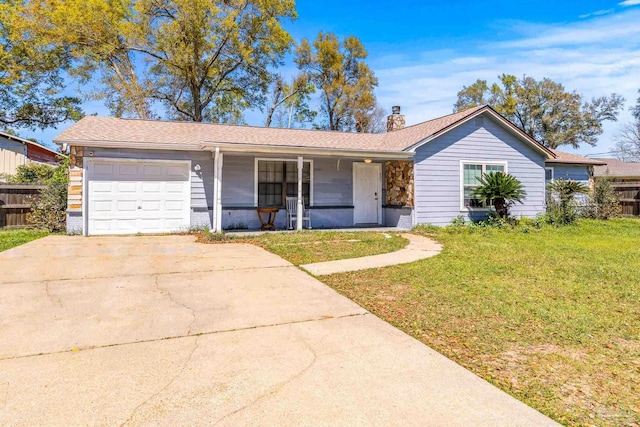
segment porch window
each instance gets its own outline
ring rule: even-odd
[[[500,163],[487,163],[463,162],[462,165],[461,191],[462,195],[462,209],[475,208],[486,208],[488,203],[476,199],[473,194],[475,189],[481,185],[478,180],[484,173],[495,172],[506,172],[506,164]]]
[[[297,160],[257,160],[257,202],[260,207],[285,207],[286,197],[297,197],[297,185],[298,179]],[[302,192],[305,206],[309,206],[310,202],[311,176],[311,161],[303,161],[302,188]]]

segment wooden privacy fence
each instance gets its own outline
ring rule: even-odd
[[[622,207],[622,215],[627,216],[640,216],[640,181],[635,182],[612,182],[612,185],[617,193]]]
[[[0,229],[5,228],[10,228],[23,227],[27,225],[26,215],[30,210],[29,197],[38,194],[45,185],[21,184],[0,184]]]

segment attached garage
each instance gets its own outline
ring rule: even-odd
[[[86,161],[86,207],[87,229],[89,235],[152,233],[167,233],[187,230],[190,225],[190,161],[119,159],[103,159],[93,158]]]

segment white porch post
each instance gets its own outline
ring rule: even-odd
[[[304,203],[303,196],[302,186],[303,180],[303,157],[299,156],[297,160],[298,181],[297,190],[298,188],[297,199],[297,205],[296,226],[297,230],[302,230],[303,226]]]
[[[218,188],[216,206],[217,211],[216,220],[216,228],[219,232],[223,232],[222,223],[222,197],[223,175],[223,161],[224,157],[223,153],[219,153],[218,162]]]
[[[213,232],[219,232],[218,225],[218,212],[217,205],[219,190],[220,189],[218,172],[219,166],[219,147],[216,147],[212,155],[214,163],[214,181],[212,215],[212,226]]]

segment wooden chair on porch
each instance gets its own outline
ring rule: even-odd
[[[288,229],[295,229],[297,221],[297,197],[287,197],[286,201],[287,219]],[[307,223],[307,228],[309,229],[313,228],[311,226],[310,209],[308,209],[303,206],[303,217],[302,215],[303,227],[306,220]]]

